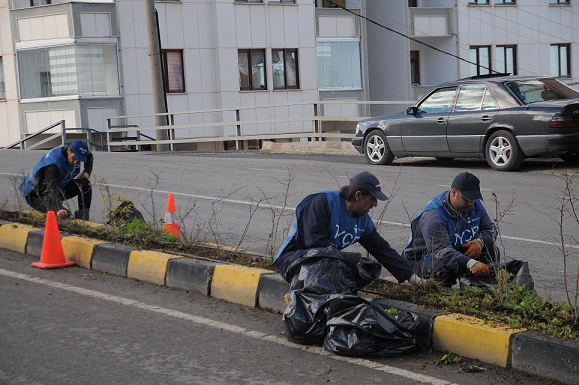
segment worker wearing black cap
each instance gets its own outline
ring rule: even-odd
[[[456,283],[457,278],[469,273],[475,276],[487,276],[490,272],[489,266],[498,266],[500,256],[499,249],[495,246],[496,232],[495,226],[481,202],[483,198],[480,189],[480,180],[470,172],[464,172],[457,175],[452,182],[451,189],[440,194],[433,198],[411,222],[411,234],[410,239],[402,254],[406,257],[416,274],[423,278],[433,278],[443,286],[451,286]]]

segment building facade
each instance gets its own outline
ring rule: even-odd
[[[448,80],[494,72],[553,75],[572,85],[578,76],[578,32],[572,22],[579,9],[571,0],[414,0],[405,1],[357,0],[183,0],[156,2],[167,111],[171,112],[177,138],[229,135],[235,128],[210,123],[236,120],[235,109],[243,108],[243,119],[257,122],[244,128],[246,134],[305,132],[311,130],[311,122],[297,120],[284,122],[278,120],[312,115],[311,103],[318,101],[412,101],[427,92],[431,85]],[[114,124],[154,125],[148,31],[146,25],[145,0],[0,0],[0,147],[13,143],[61,120],[69,127],[90,128],[103,133],[107,128],[107,118],[121,116]],[[329,116],[368,116],[402,109],[398,105],[326,104],[320,113]],[[325,129],[353,133],[354,123],[325,122]],[[203,148],[215,148],[215,144],[205,144]]]

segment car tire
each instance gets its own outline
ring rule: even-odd
[[[575,153],[568,153],[559,155],[560,158],[567,163],[575,163],[579,162],[579,153],[577,152],[573,152]]]
[[[525,157],[516,140],[516,139],[511,132],[502,130],[494,133],[490,136],[486,144],[486,159],[491,168],[501,171],[513,171],[520,167]]]
[[[379,130],[372,130],[366,137],[364,143],[364,154],[368,163],[378,165],[387,165],[392,163],[395,157],[391,151],[383,132]]]

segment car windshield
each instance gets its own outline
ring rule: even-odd
[[[575,90],[554,78],[538,78],[536,79],[531,79],[507,82],[506,85],[522,103],[527,104],[558,99],[572,99],[579,98],[579,92],[575,91]]]

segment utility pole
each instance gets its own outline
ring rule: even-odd
[[[159,115],[167,112],[165,101],[165,93],[163,81],[163,76],[161,58],[161,50],[156,18],[154,0],[145,0],[145,16],[147,25],[148,39],[148,51],[150,62],[151,80],[153,103],[153,108],[155,115],[155,126],[168,126],[167,115]],[[156,130],[156,140],[168,140],[169,138],[167,130]],[[171,150],[169,144],[156,144],[156,150],[158,152]]]

